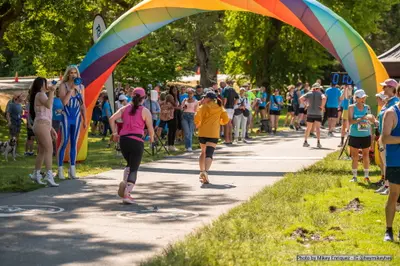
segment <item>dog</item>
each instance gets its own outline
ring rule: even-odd
[[[8,155],[11,154],[12,154],[13,160],[16,161],[16,156],[17,142],[16,137],[12,137],[9,141],[3,142],[0,141],[0,153],[4,155],[6,160],[7,162],[8,160]]]

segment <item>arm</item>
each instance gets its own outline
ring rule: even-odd
[[[64,106],[68,104],[69,101],[73,91],[73,88],[72,90],[68,90],[65,84],[66,83],[61,83],[60,86],[59,95],[62,102]]]
[[[51,90],[49,93],[49,97],[48,97],[43,93],[41,93],[37,95],[38,99],[39,102],[48,109],[51,109],[53,105],[54,95],[54,90]]]
[[[83,104],[80,107],[82,122],[84,128],[86,128],[86,114],[85,97],[84,88],[85,90],[84,86],[81,91],[82,100]]]
[[[325,108],[327,99],[325,95],[322,95],[322,100],[320,108],[322,111],[325,111]]]
[[[201,124],[203,110],[204,108],[204,106],[200,106],[197,111],[194,118],[194,122],[196,126],[196,128],[199,128]]]
[[[142,116],[142,117],[145,121],[150,138],[150,143],[153,143],[154,141],[154,134],[153,121],[151,113],[148,109],[144,108],[143,107]]]
[[[349,123],[350,125],[358,123],[358,121],[353,119],[354,110],[354,106],[349,106],[348,115],[350,116],[348,117]]]
[[[384,115],[383,122],[383,128],[382,133],[381,140],[383,144],[400,144],[400,137],[392,136],[391,137],[391,132],[393,129],[395,125],[396,116],[393,110],[387,110]],[[396,122],[399,123],[399,121]]]
[[[119,119],[121,119],[123,111],[126,107],[126,106],[121,108],[109,118],[109,122],[111,129],[113,133],[113,136],[116,136],[117,134],[117,130],[115,121]]]
[[[227,125],[229,122],[229,118],[227,113],[225,109],[224,109],[221,115],[220,124],[223,125]]]

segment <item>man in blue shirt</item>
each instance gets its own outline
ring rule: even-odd
[[[338,116],[338,111],[341,94],[341,92],[339,86],[335,86],[337,87],[331,87],[326,90],[325,94],[327,98],[326,109],[328,119],[328,123],[329,129],[328,136],[332,137],[333,135],[334,128],[335,128]]]

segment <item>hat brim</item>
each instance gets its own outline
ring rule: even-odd
[[[379,84],[382,86],[389,86],[384,82]]]

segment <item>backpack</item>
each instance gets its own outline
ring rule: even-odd
[[[266,119],[262,120],[261,119],[260,128],[260,132],[262,132],[271,133],[272,131],[272,129],[270,125],[270,120]]]

